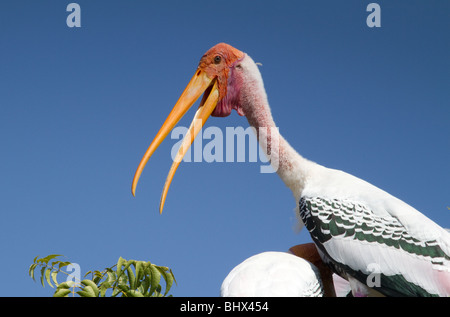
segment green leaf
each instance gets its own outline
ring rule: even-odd
[[[144,296],[148,296],[148,290],[150,286],[150,280],[148,276],[144,276],[146,277],[142,280],[140,285],[138,289]]]
[[[90,286],[85,286],[82,290],[75,292],[82,297],[96,297],[96,293],[94,289]]]
[[[45,265],[44,267],[42,267],[41,271],[41,275],[40,280],[43,287],[45,287],[44,280],[44,278],[46,267]]]
[[[53,295],[53,296],[58,297],[63,297],[70,293],[71,292],[70,288],[75,286],[75,283],[72,281],[67,281],[69,282],[64,282],[58,285],[54,294]]]
[[[92,276],[91,280],[92,280],[97,284],[103,278],[107,271],[101,272],[97,270],[96,270],[94,271],[89,271],[83,276],[85,277],[91,274]]]
[[[134,265],[135,261],[133,260],[126,261],[125,259],[125,262],[123,264],[124,266],[122,270],[122,274],[125,273],[132,264]]]
[[[174,277],[172,272],[170,269],[168,273],[167,270],[169,269],[165,267],[157,267],[157,268],[161,273],[163,276],[166,283],[166,286],[164,295],[165,297],[168,293],[173,284],[174,280]]]
[[[111,270],[108,270],[106,273],[108,277],[107,278],[106,282],[110,283],[111,285],[115,282],[117,277],[116,276],[115,272]]]
[[[117,277],[121,277],[120,276],[122,272],[122,267],[125,262],[126,264],[126,260],[121,257],[119,257],[117,264],[116,273]]]
[[[176,285],[177,283],[177,282],[175,278],[175,275],[174,275],[172,270],[169,268],[169,271],[172,277],[174,282],[175,282]]]
[[[59,256],[62,256],[57,254],[51,254],[53,255],[49,255],[39,260],[42,262],[46,264],[48,264],[49,261]]]
[[[35,281],[35,279],[34,275],[35,269],[37,265],[38,264],[32,264],[31,266],[30,264],[29,272],[30,278],[31,276],[34,281]]]
[[[67,296],[71,292],[70,288],[76,284],[72,281],[68,281],[59,284],[53,296],[56,297],[63,297]]]
[[[158,285],[156,288],[155,292],[150,296],[154,297],[162,297],[163,295],[161,293],[161,285]]]
[[[88,286],[89,287],[93,290],[95,298],[96,296],[97,298],[99,294],[99,290],[97,286],[92,280],[86,279],[84,280],[82,280],[81,283],[87,287],[85,287],[84,288],[85,291]]]
[[[127,296],[130,297],[144,297],[144,295],[138,291],[134,290],[130,290],[126,292]]]
[[[72,281],[65,281],[67,282],[60,283],[57,288],[60,289],[68,289],[72,287],[75,283]]]
[[[59,261],[58,264],[58,269],[60,270],[61,268],[66,266],[72,264],[71,262],[67,261],[61,262],[63,261]]]
[[[120,277],[117,278],[116,283],[119,285],[126,285],[128,281],[128,279],[127,275],[122,273]]]
[[[94,272],[90,271],[88,271],[88,273],[87,271],[83,277],[85,277],[90,274],[92,274],[92,277],[94,277]]]
[[[105,294],[107,290],[111,287],[111,284],[108,282],[106,281],[102,283],[99,288],[100,290],[100,295],[101,297],[105,297]]]
[[[156,269],[154,265],[151,264],[149,267],[150,272],[151,276],[150,278],[151,286],[149,293],[151,296],[156,289],[159,284],[161,276],[160,272]]]
[[[136,287],[136,279],[133,271],[131,267],[129,266],[128,265],[127,271],[129,283],[131,289],[135,289]]]
[[[55,285],[58,286],[57,277],[58,271],[52,271],[51,276],[51,277]]]
[[[135,269],[136,273],[136,280],[140,282],[143,277],[144,273],[143,266],[143,262],[141,261],[136,261]]]
[[[129,289],[128,285],[121,284],[117,286],[117,290],[121,291],[125,296],[127,296],[127,292],[128,293],[130,289]]]
[[[70,292],[71,294],[71,290],[69,289],[62,288],[58,288],[53,295],[53,297],[66,297]]]
[[[121,291],[119,287],[113,287],[113,289],[111,297],[116,297]]]
[[[98,285],[103,278],[104,275],[97,271],[94,272],[93,282],[97,284]]]
[[[51,268],[47,268],[45,272],[45,278],[48,284],[53,288],[53,286],[50,279],[50,274],[52,270]]]

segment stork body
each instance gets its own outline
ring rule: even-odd
[[[298,220],[306,226],[319,250],[323,261],[328,264],[333,271],[349,281],[355,295],[365,295],[369,286],[387,296],[450,296],[450,233],[412,207],[382,190],[356,177],[341,171],[324,167],[306,159],[297,153],[279,133],[272,117],[262,78],[257,66],[248,55],[222,42],[210,49],[202,58],[196,73],[147,151],[137,170],[133,184],[133,194],[140,174],[149,157],[181,116],[193,103],[203,91],[206,91],[195,118],[202,118],[203,125],[209,116],[228,116],[233,108],[241,115],[245,115],[256,131],[266,127],[267,136],[257,135],[261,147],[275,164],[276,171],[285,184],[291,189],[298,207]],[[198,131],[191,125],[190,136],[185,138],[177,157],[180,161]],[[161,210],[173,175],[179,163],[175,161],[168,176],[161,200]],[[197,86],[202,88],[199,95]]]
[[[357,296],[368,294],[369,290],[363,286],[368,284],[385,295],[396,296],[450,296],[450,236],[448,232],[412,207],[377,187],[345,172],[325,167],[305,159],[294,150],[281,135],[276,134],[277,129],[270,129],[275,134],[268,138],[258,138],[262,148],[269,150],[272,161],[278,153],[278,175],[291,190],[298,204],[298,216],[309,231],[321,254],[323,260],[330,265],[335,272],[349,280]],[[243,85],[241,89],[246,97],[243,107],[250,125],[256,128],[263,127],[275,127],[270,111],[261,75],[254,62],[247,56],[242,62],[243,68],[247,69],[246,80],[251,85]],[[276,137],[279,143],[279,151],[271,151],[271,144]],[[376,279],[368,283],[369,278],[379,278],[379,284]]]
[[[248,258],[234,268],[227,276],[224,280],[221,287],[221,297],[320,297],[324,296],[324,291],[318,268],[307,261],[290,253],[282,252],[264,252]]]
[[[310,243],[293,246],[288,252],[265,252],[251,256],[235,267],[230,272],[224,280],[221,287],[221,297],[325,297],[335,297],[337,293],[342,296],[348,295],[348,282],[343,282],[336,279],[336,275],[323,263],[315,245]]]

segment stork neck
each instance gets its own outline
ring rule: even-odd
[[[262,149],[270,161],[273,168],[286,185],[291,189],[296,199],[299,199],[305,184],[308,168],[310,162],[297,153],[283,137],[279,132],[279,128],[275,124],[270,112],[269,106],[263,104],[258,107],[260,111],[258,115],[246,115],[250,126],[254,127],[256,132],[258,141]]]
[[[296,199],[299,199],[305,185],[309,169],[313,163],[305,159],[295,151],[281,135],[273,119],[268,102],[267,97],[259,70],[255,69],[257,73],[253,72],[253,77],[250,81],[249,85],[243,85],[243,96],[242,100],[244,105],[246,116],[250,126],[254,127],[256,132],[258,141],[262,149],[270,160],[272,166],[283,181],[292,191]]]

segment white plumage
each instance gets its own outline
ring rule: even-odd
[[[320,297],[324,295],[324,292],[318,268],[312,264],[305,260],[292,254],[284,252],[265,252],[253,256],[247,259],[235,267],[224,280],[221,287],[221,297]]]
[[[355,296],[367,296],[371,291],[369,285],[386,296],[450,296],[450,233],[409,205],[371,184],[345,172],[324,167],[300,156],[279,133],[277,129],[268,138],[257,137],[261,147],[270,153],[271,161],[277,163],[277,173],[283,181],[291,190],[299,206],[298,214],[299,220],[306,226],[319,250],[321,257],[335,272],[349,281]],[[241,105],[251,126],[256,128],[276,128],[270,110],[261,74],[252,59],[247,54],[239,64],[245,84],[241,88],[241,95],[245,96]],[[377,278],[379,283],[372,285],[367,279]],[[365,210],[364,217],[359,217],[358,208]],[[278,148],[272,148],[272,144],[278,144]],[[318,201],[323,203],[317,207]]]
[[[370,289],[363,287],[369,277],[380,276],[376,288],[387,295],[396,296],[406,295],[411,296],[450,296],[450,236],[448,232],[412,207],[382,190],[364,181],[346,173],[317,165],[310,170],[314,174],[306,184],[300,196],[300,214],[302,219],[322,253],[323,260],[334,266],[335,270],[350,281],[352,285],[358,285],[359,290],[355,292],[355,296],[366,296]],[[328,232],[332,226],[326,227],[331,219],[335,219],[334,232]],[[307,205],[302,212],[302,203]],[[316,226],[320,223],[320,229]]]

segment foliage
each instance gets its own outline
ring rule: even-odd
[[[73,275],[61,269],[74,264],[68,261],[60,261],[55,259],[62,255],[53,254],[42,258],[35,257],[29,269],[29,274],[35,281],[35,272],[36,268],[40,267],[40,281],[43,287],[45,287],[45,282],[53,288],[56,287],[53,297],[65,297],[76,294],[82,297],[104,297],[109,296],[114,297],[118,296],[127,297],[160,297],[167,296],[170,289],[176,281],[172,272],[168,267],[160,266],[155,265],[149,262],[132,260],[126,260],[120,257],[117,263],[111,267],[106,268],[102,271],[90,271],[85,274],[83,280],[74,279]],[[65,282],[59,283],[57,279],[58,274],[64,274],[68,276]],[[161,276],[165,279],[165,288],[164,293],[162,293]]]

